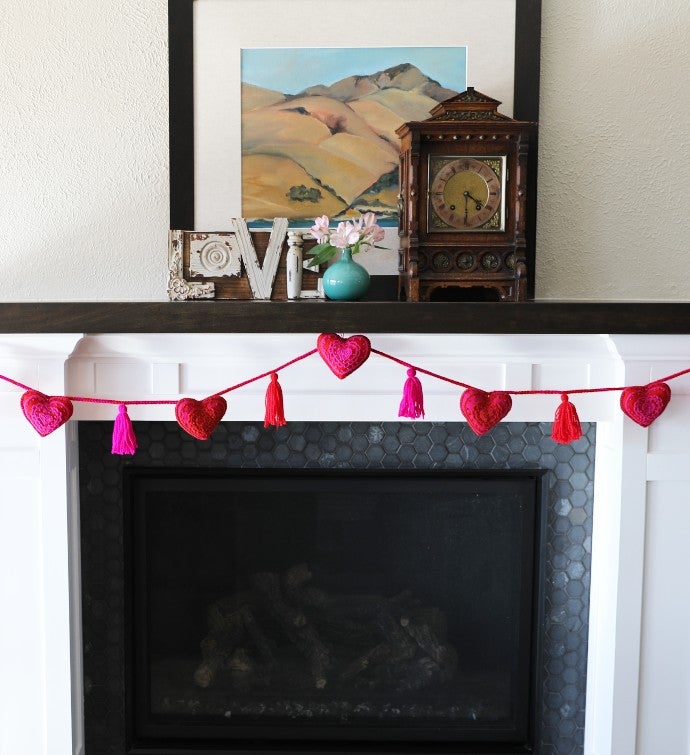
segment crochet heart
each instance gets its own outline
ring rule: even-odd
[[[340,379],[345,378],[357,369],[368,359],[371,349],[370,340],[364,335],[353,335],[346,339],[331,333],[322,333],[317,340],[317,348],[320,355],[334,374]]]
[[[61,396],[47,396],[35,390],[28,390],[21,396],[21,407],[26,419],[43,438],[68,421],[73,414],[73,404],[68,398]]]
[[[214,395],[200,401],[189,398],[183,398],[177,402],[175,412],[178,423],[187,433],[200,440],[208,440],[227,410],[227,402],[222,396]]]
[[[501,391],[485,392],[476,388],[468,388],[463,392],[460,402],[460,410],[473,430],[479,435],[486,433],[506,416],[512,407],[512,399],[508,393]]]
[[[652,383],[645,386],[633,386],[624,389],[621,394],[620,403],[622,411],[634,421],[643,427],[648,427],[665,409],[671,399],[671,390],[667,383]]]

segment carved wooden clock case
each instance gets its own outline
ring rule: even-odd
[[[401,139],[399,221],[400,248],[398,298],[410,301],[460,299],[472,289],[479,290],[491,298],[506,301],[523,301],[526,297],[528,272],[526,259],[525,214],[528,152],[537,124],[512,119],[498,112],[499,102],[469,88],[464,92],[437,105],[428,120],[403,124],[396,132]]]

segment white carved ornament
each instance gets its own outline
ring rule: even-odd
[[[184,276],[183,261],[183,244],[184,230],[170,230],[169,235],[168,264],[169,275],[167,292],[170,300],[175,301],[182,301],[192,299],[212,299],[215,295],[215,287],[212,282],[200,283],[187,281]]]

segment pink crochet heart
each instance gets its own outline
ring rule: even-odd
[[[671,388],[665,383],[650,383],[645,386],[634,386],[626,388],[622,391],[620,402],[622,411],[634,421],[643,427],[648,427],[665,409],[671,399]]]
[[[61,396],[47,396],[38,391],[28,390],[21,396],[21,407],[26,419],[43,438],[68,421],[73,414],[73,404],[68,398]]]
[[[463,392],[460,402],[460,408],[472,429],[479,435],[484,434],[505,417],[512,407],[512,399],[507,392],[500,391],[486,392],[476,388],[468,388]]]
[[[200,440],[208,440],[227,410],[227,402],[222,396],[214,395],[199,401],[189,398],[183,398],[177,402],[175,412],[178,423],[187,433]]]
[[[364,335],[353,335],[346,339],[331,333],[322,333],[317,340],[317,348],[319,353],[334,374],[340,379],[345,378],[357,369],[368,359],[371,349],[370,340]]]

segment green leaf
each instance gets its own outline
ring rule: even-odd
[[[307,251],[307,254],[312,254],[316,255],[328,249],[335,249],[327,242],[323,242],[318,244]]]
[[[337,249],[329,244],[325,243],[324,244],[320,244],[308,251],[308,254],[313,254],[314,256],[307,262],[307,266],[313,267],[317,267],[333,257]]]

